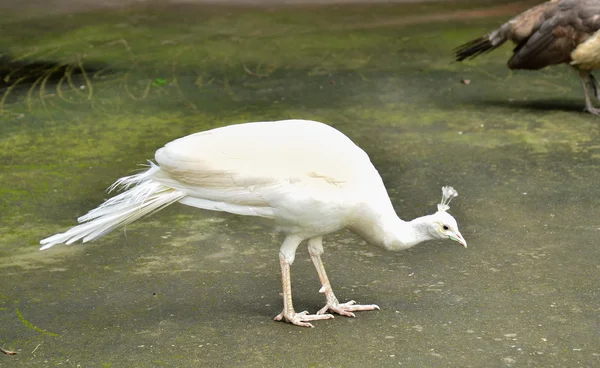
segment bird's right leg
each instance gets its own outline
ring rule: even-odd
[[[597,80],[594,75],[590,72],[589,74],[590,80],[590,84],[594,93],[594,95],[596,98],[596,99],[600,101],[599,86]]]
[[[306,327],[314,327],[309,321],[334,318],[334,316],[330,314],[318,314],[312,315],[305,311],[298,313],[293,309],[291,283],[290,267],[294,260],[296,249],[303,239],[297,236],[289,235],[285,239],[280,249],[280,253],[279,255],[282,275],[283,297],[284,308],[282,312],[274,318],[277,321],[284,320],[295,325]]]
[[[598,96],[597,86],[595,79],[589,71],[579,70],[579,75],[582,82],[583,87],[585,96],[586,108],[587,111],[594,115],[600,115],[600,109],[594,107],[591,101],[589,94],[589,90],[588,86],[591,86],[594,91],[594,95]]]

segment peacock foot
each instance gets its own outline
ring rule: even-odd
[[[584,110],[594,115],[600,115],[600,109],[591,106],[587,106]]]
[[[324,315],[325,312],[329,310],[336,313],[340,315],[351,317],[355,317],[354,311],[359,311],[380,310],[379,306],[374,304],[368,305],[357,305],[355,301],[352,300],[345,303],[341,303],[335,302],[331,303],[329,302],[321,309],[317,313],[317,315]]]
[[[284,320],[295,325],[305,327],[315,327],[307,321],[311,321],[335,318],[332,314],[325,314],[321,313],[317,314],[308,314],[308,311],[297,313],[292,310],[292,313],[286,313],[285,310],[274,318],[274,320],[279,321]]]

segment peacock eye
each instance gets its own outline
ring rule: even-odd
[[[449,230],[449,227],[446,225],[444,225],[443,228],[445,230]]]

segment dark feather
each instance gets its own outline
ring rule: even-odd
[[[490,51],[497,47],[491,44],[491,42],[488,35],[481,37],[464,44],[454,49],[456,61],[462,61],[466,59],[471,59],[479,55]]]
[[[544,25],[529,38],[520,43],[515,49],[513,55],[508,62],[509,69],[527,69],[531,70],[540,69],[549,65],[567,63],[571,61],[571,54],[576,48],[581,34],[578,30],[571,26],[563,26],[553,24],[549,22]]]

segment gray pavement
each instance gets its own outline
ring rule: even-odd
[[[510,72],[504,67],[510,47],[465,64],[451,63],[451,50],[509,17],[502,5],[453,3],[330,7],[299,9],[233,9],[198,6],[148,7],[20,20],[8,17],[0,24],[2,48],[14,61],[1,64],[12,76],[2,85],[0,147],[0,347],[19,353],[0,356],[0,367],[370,367],[594,367],[600,364],[599,170],[599,119],[583,112],[583,96],[577,77],[564,66],[533,73]],[[312,330],[272,321],[281,308],[278,248],[282,238],[249,218],[206,212],[177,204],[90,244],[62,245],[40,253],[38,240],[73,225],[76,218],[109,197],[103,190],[120,176],[131,174],[164,143],[189,133],[233,123],[292,117],[321,120],[341,130],[367,151],[382,175],[400,217],[409,219],[435,211],[442,185],[453,185],[460,193],[450,208],[470,246],[466,250],[452,242],[430,242],[397,254],[369,246],[348,231],[326,236],[324,260],[338,298],[378,304],[382,310],[317,322]],[[291,270],[296,309],[317,311],[323,303],[319,282],[303,245]]]

